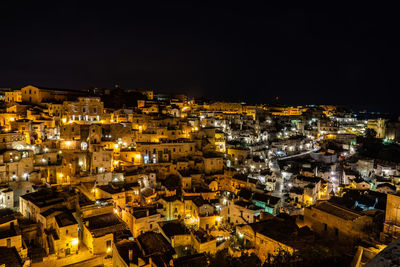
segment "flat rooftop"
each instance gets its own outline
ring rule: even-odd
[[[60,214],[55,216],[56,221],[59,226],[60,227],[64,227],[72,225],[76,225],[78,224],[76,220],[72,214],[73,213],[68,212],[64,212]]]
[[[354,220],[363,215],[355,211],[352,211],[346,208],[342,207],[339,206],[329,202],[324,202],[312,208],[317,209],[322,211],[347,220]]]
[[[94,230],[113,226],[117,225],[122,224],[122,223],[118,217],[113,213],[106,213],[108,214],[104,214],[86,218],[84,220],[85,224],[87,222],[90,224],[86,227],[90,230]]]

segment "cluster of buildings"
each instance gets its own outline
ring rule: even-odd
[[[58,266],[81,263],[90,266],[206,266],[215,253],[224,252],[233,257],[241,257],[247,253],[254,253],[263,264],[282,252],[293,254],[316,245],[340,251],[357,266],[365,264],[400,235],[400,195],[400,163],[358,153],[367,128],[374,128],[378,138],[395,145],[399,123],[381,119],[362,118],[340,107],[323,105],[319,106],[248,105],[241,103],[211,102],[189,98],[185,95],[165,95],[148,91],[115,89],[80,91],[45,88],[30,85],[19,89],[0,89],[0,256],[16,266]],[[131,106],[108,105],[117,92],[120,98],[133,96]]]

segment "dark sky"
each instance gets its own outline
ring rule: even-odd
[[[376,109],[397,111],[397,106],[399,91],[397,51],[399,47],[396,41],[399,31],[397,8],[388,6],[345,5],[305,6],[279,6],[270,1],[241,1],[240,5],[230,4],[172,4],[165,1],[141,1],[137,4],[120,5],[115,1],[87,3],[69,1],[57,1],[40,5],[38,0],[27,4],[20,1],[1,2],[0,7],[0,87],[19,87],[29,84],[36,84],[48,87],[68,88],[109,87],[119,83],[122,88],[142,88],[168,92],[183,92],[196,96],[259,103],[271,103],[276,95],[283,104],[349,104]]]

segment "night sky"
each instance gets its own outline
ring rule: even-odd
[[[149,1],[123,6],[115,2],[84,4],[80,1],[60,1],[39,5],[37,0],[25,5],[22,1],[2,2],[0,4],[0,87],[19,87],[29,84],[60,88],[83,89],[91,87],[111,88],[118,83],[121,88],[132,89],[143,88],[169,93],[179,92],[221,100],[244,101],[250,103],[273,103],[276,95],[283,104],[350,104],[354,107],[367,108],[374,110],[397,111],[399,91],[398,64],[396,53],[399,48],[396,40],[399,34],[397,8],[388,6],[345,5],[341,6],[278,6],[271,1],[242,1],[236,6],[233,1],[228,4],[177,4]]]

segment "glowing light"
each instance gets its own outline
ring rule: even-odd
[[[71,244],[74,246],[79,244],[79,239],[78,238],[74,238],[71,240]]]
[[[119,145],[118,144],[114,144],[114,148],[117,149],[119,148]]]
[[[108,253],[111,252],[111,247],[108,247],[107,250]]]
[[[62,120],[63,123],[66,123],[67,121],[66,117],[65,119],[64,117]]]
[[[140,154],[136,154],[135,157],[135,159],[140,159],[141,157],[141,155]]]
[[[83,166],[83,162],[81,161],[79,161],[79,166]]]
[[[113,209],[114,213],[118,213],[117,209],[115,208]]]

